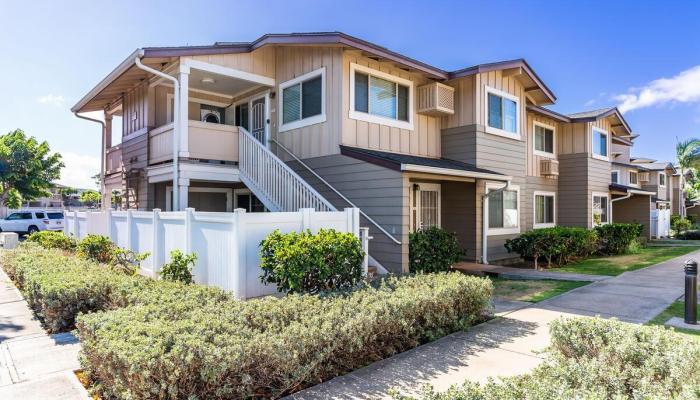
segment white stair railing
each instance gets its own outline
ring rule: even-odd
[[[249,132],[240,126],[239,131],[239,170],[241,179],[255,194],[266,207],[273,211],[297,211],[302,208],[313,208],[318,211],[336,211],[335,207],[314,189],[310,185]]]

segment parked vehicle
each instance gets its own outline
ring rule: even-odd
[[[64,222],[64,215],[62,211],[58,211],[48,212],[40,210],[25,211],[13,212],[4,219],[0,220],[0,231],[7,232],[14,232],[22,234],[31,234],[43,230],[63,230]]]

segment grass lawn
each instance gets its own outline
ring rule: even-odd
[[[493,296],[500,299],[524,301],[536,303],[547,299],[576,288],[589,284],[591,282],[564,281],[550,280],[518,280],[498,278],[491,278],[494,285],[494,292]]]
[[[668,308],[658,315],[653,319],[646,324],[648,325],[662,325],[672,317],[677,317],[684,318],[684,301],[677,301],[672,303]],[[677,332],[685,335],[695,340],[700,341],[700,331],[678,328],[672,328]],[[698,319],[700,322],[700,309],[698,309]]]
[[[700,249],[700,245],[695,247],[648,247],[641,249],[639,253],[604,257],[593,257],[586,259],[561,267],[553,269],[553,271],[600,275],[604,275],[615,276],[627,271],[635,270],[659,263],[691,252]]]

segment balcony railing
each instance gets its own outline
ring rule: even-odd
[[[122,152],[121,145],[117,145],[112,147],[107,151],[106,158],[106,163],[105,174],[109,175],[110,174],[117,173],[122,171]]]
[[[239,152],[238,127],[229,125],[209,123],[190,120],[189,125],[188,144],[189,158],[225,161],[239,161]],[[173,124],[169,124],[154,129],[149,132],[149,160],[151,164],[172,160],[173,148]]]

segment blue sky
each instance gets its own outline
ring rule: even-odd
[[[638,155],[673,160],[675,139],[700,136],[700,30],[697,23],[700,12],[700,2],[604,1],[559,1],[409,2],[228,1],[187,2],[175,1],[0,1],[0,94],[0,131],[4,133],[17,127],[45,141],[64,155],[67,165],[62,182],[79,186],[91,186],[90,176],[99,171],[99,128],[94,124],[76,119],[68,109],[137,47],[212,43],[216,41],[250,41],[267,32],[342,31],[376,43],[441,68],[450,70],[487,62],[524,57],[559,98],[553,109],[566,113],[622,104],[627,120],[639,137],[634,152]]]

